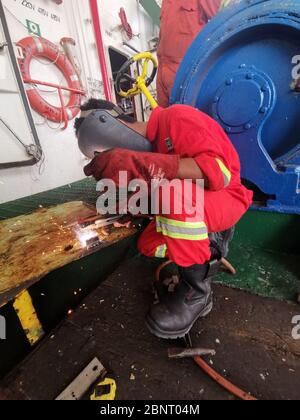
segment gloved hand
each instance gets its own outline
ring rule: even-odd
[[[160,181],[164,179],[171,180],[175,179],[178,175],[180,157],[175,155],[167,155],[154,153],[138,152],[122,149],[114,149],[100,154],[92,160],[93,161],[84,168],[84,172],[86,176],[93,176],[98,182],[102,179],[112,179],[118,187],[125,187],[125,185],[119,185],[119,173],[122,171],[126,171],[128,176],[128,184],[135,179],[142,179],[149,183],[153,180]]]

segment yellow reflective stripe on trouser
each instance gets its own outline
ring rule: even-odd
[[[224,185],[226,188],[229,184],[231,180],[231,174],[227,167],[224,164],[220,159],[216,159],[217,162],[223,174],[224,178]]]
[[[165,236],[175,239],[181,239],[193,241],[204,240],[208,239],[208,232],[206,224],[203,222],[183,222],[158,216],[156,219],[156,224],[157,232],[161,233]]]
[[[163,245],[159,246],[156,250],[155,257],[158,258],[165,258],[166,256],[167,251],[167,247],[166,245]]]
[[[31,345],[33,345],[43,337],[44,333],[41,323],[38,318],[34,307],[32,301],[31,297],[28,292],[29,291],[25,291],[16,297],[13,306],[17,314],[27,338]]]

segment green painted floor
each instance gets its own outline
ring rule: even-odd
[[[300,292],[300,249],[298,240],[300,233],[300,220],[299,216],[270,213],[266,213],[255,211],[250,211],[244,217],[237,227],[236,235],[232,244],[229,259],[237,270],[237,276],[229,276],[225,274],[218,278],[217,282],[254,293],[262,296],[280,299],[294,300],[296,295]]]
[[[224,284],[228,286],[251,292],[262,296],[288,300],[294,300],[295,296],[300,292],[300,271],[299,256],[287,255],[252,247],[245,248],[237,243],[233,243],[230,256],[230,262],[237,268],[237,275],[233,276],[223,275],[218,278],[217,282]]]
[[[83,179],[85,180],[70,184],[48,191],[2,204],[0,204],[0,220],[3,219],[15,217],[33,212],[41,205],[47,207],[73,201],[84,201],[93,204],[97,201],[96,182],[90,179]]]

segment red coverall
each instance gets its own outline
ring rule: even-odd
[[[210,260],[211,254],[208,233],[219,232],[226,230],[234,226],[248,209],[252,201],[253,193],[245,188],[241,183],[240,172],[240,161],[237,153],[221,126],[207,115],[191,107],[183,105],[175,105],[166,109],[158,108],[152,112],[147,130],[147,137],[154,145],[154,151],[158,153],[180,155],[181,158],[194,158],[203,173],[208,181],[208,187],[204,193],[204,214],[202,219],[191,220],[190,216],[184,212],[180,214],[162,214],[156,218],[141,235],[138,245],[139,250],[144,256],[168,258],[181,267],[189,267],[196,264],[203,264]]]
[[[159,65],[157,81],[157,86],[158,102],[160,106],[165,107],[169,106],[169,98],[178,68],[187,50],[195,38],[207,23],[218,13],[221,4],[221,0],[163,0],[161,15],[161,28],[158,52]]]

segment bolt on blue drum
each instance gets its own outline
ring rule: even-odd
[[[237,149],[241,160],[243,180],[255,190],[261,202],[255,205],[261,210],[300,214],[300,18],[300,0],[285,1],[281,3],[277,0],[249,0],[235,2],[214,18],[198,36],[187,53],[179,69],[171,97],[171,104],[178,103],[194,106],[212,116],[224,129]]]

